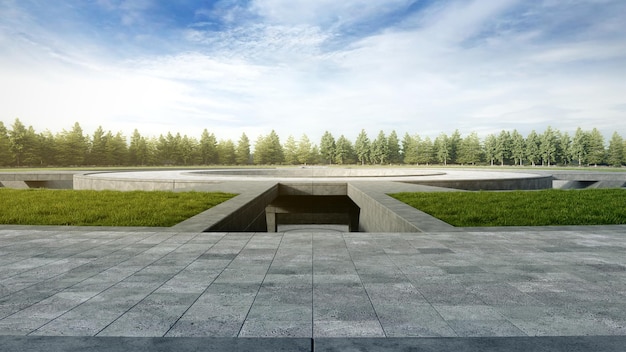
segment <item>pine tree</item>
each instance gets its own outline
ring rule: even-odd
[[[87,139],[83,134],[83,130],[77,121],[73,126],[72,130],[68,131],[64,130],[56,136],[55,140],[57,156],[56,154],[56,160],[59,165],[66,166],[76,166],[83,165],[88,151],[88,146]]]
[[[9,137],[7,129],[2,121],[0,121],[0,166],[7,166],[11,165],[12,161],[14,160],[11,151],[11,146]]]
[[[536,163],[541,160],[540,143],[541,143],[539,135],[533,129],[529,134],[526,139],[526,158],[530,161],[532,166],[536,166]]]
[[[320,148],[320,152],[321,156],[326,163],[332,164],[335,156],[336,150],[336,143],[334,138],[329,131],[325,131],[321,139]]]
[[[39,152],[37,136],[32,126],[27,127],[18,119],[16,119],[10,131],[8,132],[10,145],[10,149],[14,156],[16,166],[37,165],[39,160],[38,153]]]
[[[376,139],[371,143],[371,161],[376,162],[381,164],[385,163],[388,159],[388,144],[387,139],[383,131],[381,130],[378,135]]]
[[[586,164],[589,151],[589,137],[588,133],[584,132],[579,126],[575,133],[570,150],[572,160],[577,160],[579,166]]]
[[[359,162],[363,165],[370,160],[370,142],[366,132],[363,128],[357,137],[355,142],[354,147],[357,158]]]
[[[481,149],[480,140],[476,132],[472,132],[466,137],[462,140],[457,151],[457,162],[461,164],[469,164],[474,165],[480,161],[481,157]]]
[[[557,144],[558,139],[553,129],[549,125],[540,138],[540,147],[539,147],[542,160],[542,165],[550,166],[554,162],[556,158]]]
[[[224,165],[231,165],[235,164],[236,160],[236,152],[235,145],[232,140],[228,139],[229,140],[223,140],[223,139],[218,142],[217,147],[218,160],[219,164]]]
[[[199,144],[200,152],[201,163],[204,165],[209,165],[218,163],[217,143],[217,139],[213,133],[209,133],[207,129],[204,129],[201,135]]]
[[[133,166],[140,165],[147,165],[149,160],[148,155],[148,145],[147,140],[143,137],[136,128],[131,136],[129,148],[129,164]]]
[[[406,164],[416,164],[418,161],[418,144],[420,140],[418,135],[414,137],[408,134],[410,133],[405,133],[402,142],[402,152],[403,162]]]
[[[284,162],[289,165],[298,165],[297,144],[295,138],[291,135],[289,135],[285,142],[283,147],[284,155]]]
[[[281,164],[284,160],[284,154],[283,149],[280,143],[280,139],[273,129],[268,136],[260,135],[255,145],[255,150],[254,159],[256,164]]]
[[[560,137],[558,147],[557,155],[558,155],[557,159],[564,165],[570,164],[572,160],[571,155],[571,149],[572,141],[567,131],[561,134],[559,131]]]
[[[387,144],[388,162],[393,164],[397,164],[402,162],[402,157],[400,151],[400,143],[396,131],[392,129],[392,131],[387,138]]]
[[[604,138],[598,129],[594,127],[589,135],[589,149],[588,160],[590,164],[594,164],[596,166],[603,163],[606,155],[606,151],[604,145]]]
[[[434,146],[432,141],[429,136],[420,141],[417,141],[418,145],[417,156],[417,164],[425,164],[427,165],[434,161]]]
[[[448,146],[449,154],[448,163],[458,163],[458,150],[460,146],[462,139],[460,132],[459,132],[457,128],[453,133],[448,139]]]
[[[607,161],[609,165],[619,167],[624,163],[624,141],[622,137],[616,132],[614,132],[610,141],[607,154]]]
[[[511,134],[511,155],[515,163],[513,164],[523,166],[523,162],[525,158],[526,152],[526,147],[524,137],[515,129]]]
[[[497,138],[494,134],[490,134],[485,138],[484,147],[484,152],[486,160],[490,163],[492,167],[496,158],[497,148]]]
[[[496,140],[495,158],[499,160],[502,167],[505,163],[509,159],[511,155],[512,143],[510,135],[508,131],[502,130],[498,136]]]
[[[98,166],[105,165],[106,161],[106,145],[105,134],[101,125],[94,132],[91,141],[91,145],[89,149],[88,158],[88,164]]]
[[[342,135],[336,140],[335,161],[336,163],[341,165],[344,164],[348,164],[354,162],[354,149],[351,142],[343,135]]]
[[[249,139],[245,133],[242,134],[237,144],[235,155],[235,160],[238,165],[245,165],[249,164],[251,160],[250,143]]]
[[[306,134],[303,134],[300,139],[297,146],[296,153],[297,161],[301,164],[310,164],[315,163],[315,149]]]
[[[448,136],[443,132],[434,140],[434,146],[437,159],[440,162],[445,166],[448,162],[449,156],[450,158],[449,140]]]

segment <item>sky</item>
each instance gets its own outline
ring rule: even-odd
[[[16,118],[40,132],[70,130],[77,121],[88,135],[99,126],[129,136],[135,128],[143,135],[156,137],[169,132],[199,138],[204,128],[219,138],[236,141],[244,132],[252,141],[274,129],[283,141],[290,135],[298,139],[304,134],[316,142],[325,131],[354,140],[362,128],[374,139],[380,130],[434,137],[458,129],[463,136],[475,131],[480,136],[515,129],[524,135],[550,127],[573,134],[578,126],[587,131],[597,127],[608,140],[614,131],[626,138],[626,0],[225,0],[211,1],[177,0],[0,0],[0,119],[9,129]]]

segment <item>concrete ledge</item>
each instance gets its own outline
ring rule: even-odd
[[[62,337],[58,336],[42,337],[0,336],[0,344],[2,351],[21,352],[57,352],[78,351],[101,352],[153,352],[168,351],[187,352],[198,351],[215,352],[232,351],[285,352],[312,351],[310,338],[222,338],[218,337],[210,338],[191,338],[187,337],[157,338],[102,337]]]
[[[211,170],[192,172],[189,174],[206,175],[219,175],[248,176],[252,177],[257,176],[288,177],[320,177],[324,178],[331,177],[383,177],[406,176],[425,176],[444,175],[444,172],[421,169],[391,168],[373,168],[369,169],[357,168],[337,168],[315,167],[292,168],[258,169],[225,169]]]
[[[88,173],[75,175],[73,179],[73,189],[109,190],[130,191],[136,190],[145,191],[169,191],[184,188],[200,187],[221,182],[217,181],[199,180],[191,180],[164,178],[124,178],[106,177],[106,172],[101,172],[97,173]],[[90,177],[90,175],[98,175],[98,177]]]
[[[417,180],[410,182],[417,184],[474,191],[481,190],[535,190],[552,188],[552,177],[545,175],[539,175],[535,176],[530,176],[522,178],[495,178],[456,180],[452,179],[430,180]]]
[[[626,345],[626,336],[569,336],[565,337],[485,337],[463,338],[399,338],[319,339],[315,340],[315,351],[324,352],[357,351],[373,351],[386,352],[419,351],[442,352],[446,351],[463,352],[527,352],[531,351],[554,352],[583,352],[592,351],[597,352],[622,351]]]
[[[63,337],[59,336],[41,337],[0,336],[0,344],[5,351],[20,352],[24,351],[35,352],[43,351],[48,352],[82,351],[99,352],[114,352],[131,351],[135,352],[172,351],[186,352],[191,351],[236,351],[245,352],[250,351],[261,352],[272,351],[279,352],[286,351],[327,352],[360,351],[400,352],[404,351],[457,352],[526,352],[531,351],[554,352],[610,352],[621,351],[626,344],[626,336],[582,336],[550,337],[480,337],[458,338],[320,338],[316,339],[304,338],[193,338],[187,337],[165,338],[93,337]]]

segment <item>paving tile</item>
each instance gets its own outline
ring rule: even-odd
[[[315,320],[313,324],[313,338],[324,337],[384,337],[385,335],[383,330],[378,320],[352,321],[345,321],[333,320],[329,321]]]
[[[626,242],[622,233],[609,227],[579,230],[573,227],[566,230],[498,230],[409,234],[311,234],[195,233],[117,232],[5,231],[0,244],[0,335],[136,336],[259,337],[446,337],[584,335],[626,335],[626,260],[623,254]]]
[[[399,305],[390,302],[385,304],[379,304],[375,305],[376,312],[379,320],[387,336],[392,337],[399,337],[403,336],[414,337],[430,337],[457,336],[457,334],[433,307],[429,304],[416,303]]]
[[[267,338],[272,337],[276,338],[297,337],[310,337],[312,334],[312,324],[311,320],[307,321],[300,321],[286,320],[286,321],[266,319],[259,320],[257,319],[248,319],[244,324],[238,336],[247,338],[254,337],[260,337]]]

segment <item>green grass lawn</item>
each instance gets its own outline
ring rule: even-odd
[[[593,225],[626,224],[626,190],[622,189],[560,190],[552,190],[529,191],[491,192],[486,191],[476,192],[399,193],[389,195],[416,208],[455,226],[462,227],[491,226],[536,226],[559,225]]]
[[[0,224],[33,225],[111,226],[136,226],[169,227],[231,198],[236,195],[227,193],[185,192],[178,193],[162,191],[134,191],[130,192],[110,191],[32,189],[22,190],[0,188]]]

